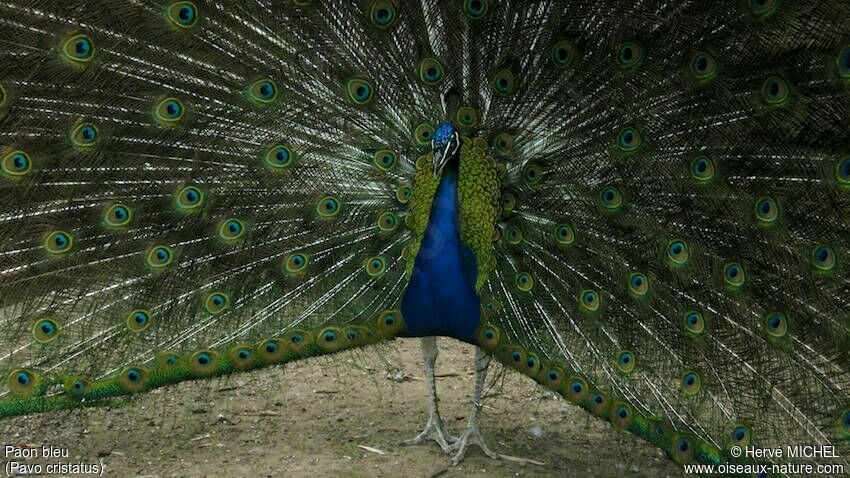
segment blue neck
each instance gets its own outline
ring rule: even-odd
[[[415,261],[411,279],[407,286],[402,302],[402,312],[406,326],[406,336],[422,337],[440,335],[453,337],[474,344],[474,336],[480,320],[480,301],[475,289],[477,269],[474,253],[461,242],[458,216],[459,208],[457,188],[457,170],[456,161],[450,161],[445,168],[431,208],[430,218]]]

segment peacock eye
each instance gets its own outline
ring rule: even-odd
[[[521,272],[516,275],[515,280],[516,287],[522,292],[530,292],[534,285],[534,280],[530,273],[526,272]]]
[[[430,57],[422,60],[419,65],[419,80],[428,85],[435,85],[441,82],[444,78],[444,68],[441,62],[435,58],[431,58]]]
[[[369,10],[369,19],[373,26],[380,28],[387,28],[395,22],[397,14],[396,4],[390,0],[376,0],[373,1]]]
[[[48,233],[44,240],[44,246],[47,251],[52,254],[61,254],[69,252],[72,248],[74,243],[73,237],[68,233],[64,231],[53,231]]]
[[[143,382],[145,377],[145,373],[141,369],[135,368],[127,368],[122,376],[126,378],[126,380],[132,384],[137,384]]]
[[[507,95],[513,93],[515,86],[515,78],[512,72],[506,68],[502,68],[495,73],[491,83],[496,93],[500,95]]]
[[[828,245],[819,245],[813,250],[812,257],[813,263],[817,271],[824,273],[830,272],[835,268],[836,262],[835,252],[834,252],[833,248]]]
[[[758,199],[755,204],[755,214],[759,224],[767,226],[776,223],[779,218],[779,209],[775,200],[767,195]]]
[[[378,225],[379,229],[383,232],[390,232],[395,230],[399,222],[398,217],[394,214],[390,212],[385,212],[379,216],[378,221]]]
[[[173,262],[173,253],[171,247],[164,245],[158,245],[149,249],[145,257],[146,264],[155,271],[161,271],[168,267]]]
[[[225,292],[213,292],[208,295],[205,300],[205,308],[209,313],[214,315],[222,313],[229,307],[230,302],[230,298]]]
[[[464,12],[466,16],[473,20],[482,18],[486,13],[488,8],[488,4],[487,0],[465,0],[464,5]]]
[[[707,156],[701,155],[694,158],[691,162],[691,177],[696,181],[700,183],[706,183],[715,178],[715,168],[714,161]]]
[[[148,329],[151,323],[151,316],[149,310],[137,309],[130,312],[127,317],[127,325],[130,330],[134,332],[140,332]]]
[[[620,131],[618,138],[618,145],[619,149],[625,152],[630,153],[637,151],[641,147],[642,141],[641,134],[636,128],[629,127]]]
[[[8,387],[15,395],[27,396],[31,394],[36,390],[37,376],[28,370],[23,369],[12,371],[8,378]]]
[[[397,153],[391,149],[387,148],[383,148],[375,152],[373,156],[373,163],[380,171],[390,171],[395,167],[397,160]]]
[[[234,218],[229,218],[221,222],[218,230],[219,237],[225,241],[237,241],[243,237],[245,230],[245,225],[241,220]]]
[[[537,164],[533,163],[529,163],[523,170],[523,178],[526,185],[533,186],[537,184],[542,180],[543,176],[543,170],[541,166]]]
[[[788,323],[785,314],[778,312],[772,312],[766,316],[765,321],[766,330],[768,335],[773,338],[781,338],[787,335],[788,329]]]
[[[374,89],[371,83],[365,79],[356,78],[348,81],[347,86],[348,97],[357,105],[364,105],[370,102],[373,98]]]
[[[46,343],[52,341],[58,336],[59,326],[55,320],[51,318],[43,318],[35,322],[33,329],[33,336],[36,341],[40,343]]]
[[[706,52],[699,52],[692,58],[691,65],[691,72],[694,77],[699,80],[707,80],[713,78],[717,71],[717,65],[713,56]]]
[[[785,79],[774,76],[769,78],[763,83],[761,91],[763,99],[770,105],[780,105],[786,103],[790,96],[790,88],[788,83]]]
[[[333,196],[325,196],[317,202],[316,211],[320,218],[327,219],[334,218],[338,214],[340,207],[340,200]]]
[[[276,83],[273,80],[266,78],[255,81],[249,86],[246,93],[249,99],[258,105],[266,105],[272,103],[278,96],[278,91]]]
[[[601,308],[601,296],[594,290],[586,289],[579,292],[579,306],[580,310],[586,313],[595,313]]]
[[[558,68],[568,68],[573,62],[577,54],[576,48],[574,44],[568,40],[562,40],[555,43],[550,50],[550,58]]]
[[[623,203],[622,195],[616,187],[610,186],[603,189],[600,195],[602,206],[605,210],[612,211],[619,210]]]
[[[510,134],[506,133],[501,133],[496,136],[494,141],[496,149],[499,153],[503,155],[507,155],[511,153],[513,149],[513,138]]]
[[[396,198],[399,202],[403,204],[409,202],[413,192],[411,187],[404,185],[406,186],[399,186],[396,192]]]
[[[644,296],[648,293],[649,289],[649,281],[646,275],[639,272],[635,272],[630,275],[629,282],[629,288],[630,292],[636,296],[640,297]]]
[[[617,361],[617,368],[623,373],[627,374],[632,372],[635,368],[635,363],[636,361],[634,355],[630,352],[624,351],[619,354]]]
[[[517,200],[515,195],[509,192],[505,192],[502,196],[500,203],[502,207],[503,212],[508,213],[513,212],[517,204]]]
[[[205,196],[202,190],[198,187],[189,185],[190,186],[184,186],[178,189],[175,198],[178,210],[187,213],[198,211],[204,203]]]
[[[512,245],[516,245],[520,244],[523,240],[523,233],[521,229],[517,226],[511,226],[508,230],[506,236],[507,242]]]
[[[414,138],[418,146],[422,146],[429,145],[434,135],[435,127],[428,122],[424,122],[417,125],[414,130]]]
[[[673,240],[668,243],[666,255],[669,262],[674,266],[682,266],[686,264],[689,258],[689,251],[687,245],[681,240]]]
[[[218,364],[219,358],[217,352],[206,350],[195,352],[192,356],[189,363],[193,372],[199,375],[206,376],[214,373]]]
[[[156,105],[154,112],[154,116],[157,122],[166,126],[174,126],[178,124],[185,114],[183,103],[179,99],[173,98],[165,98]]]
[[[462,106],[456,111],[455,119],[460,126],[464,128],[471,128],[475,126],[478,122],[478,115],[475,109],[469,106]]]
[[[79,148],[87,148],[94,145],[98,136],[98,131],[96,127],[89,123],[80,123],[75,126],[70,133],[70,138],[73,145]]]
[[[13,170],[17,172],[24,171],[29,167],[29,159],[25,154],[21,153],[17,153],[12,156],[12,160]]]
[[[700,391],[701,387],[701,379],[699,375],[695,372],[686,372],[682,378],[681,386],[681,390],[685,395],[690,396],[696,395]]]
[[[739,441],[744,439],[746,436],[746,432],[743,428],[739,428],[737,429],[736,429],[733,435],[735,439]]]
[[[746,280],[746,274],[742,265],[736,262],[729,262],[724,267],[724,279],[727,286],[734,289],[742,286]]]
[[[88,35],[82,34],[77,34],[66,39],[62,48],[62,56],[71,63],[80,65],[91,60],[94,54],[94,43]]]
[[[194,27],[198,20],[198,8],[196,4],[190,1],[178,1],[171,4],[166,10],[166,19],[174,26],[181,29],[186,29]]]
[[[565,224],[560,224],[555,226],[554,231],[555,240],[559,245],[564,246],[568,246],[572,244],[575,240],[575,234],[573,229],[571,225]]]
[[[19,150],[14,150],[4,155],[0,164],[0,168],[2,168],[2,174],[10,179],[17,180],[28,174],[32,168],[32,164],[28,154]]]
[[[293,164],[294,155],[291,149],[285,145],[276,144],[267,149],[263,155],[263,162],[266,167],[271,170],[277,172],[283,171]]]
[[[294,253],[289,256],[286,260],[285,265],[285,271],[289,274],[297,274],[305,269],[309,261],[307,256],[303,254],[299,253]]]
[[[373,257],[368,260],[366,264],[366,270],[370,277],[376,277],[381,275],[385,272],[385,268],[386,264],[384,259],[380,257]]]
[[[641,64],[645,53],[643,47],[639,44],[635,42],[624,42],[618,47],[617,54],[618,64],[623,68],[633,68]]]

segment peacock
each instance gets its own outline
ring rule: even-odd
[[[784,460],[735,455],[734,450],[792,445],[832,446],[839,458],[813,457],[808,462],[844,464],[850,447],[850,4],[839,0],[642,0],[286,0],[8,0],[0,9],[0,418],[111,404],[183,381],[213,379],[297,360],[409,337],[421,338],[429,419],[407,445],[435,441],[456,465],[473,445],[492,458],[500,458],[479,428],[482,390],[493,359],[620,430],[651,442],[678,464],[773,464]],[[469,421],[457,437],[440,417],[435,377],[436,337],[448,337],[475,346],[475,375]]]

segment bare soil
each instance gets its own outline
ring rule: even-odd
[[[54,446],[69,449],[69,458],[26,461],[105,463],[105,477],[306,477],[310,476],[499,477],[518,476],[681,477],[684,473],[656,448],[597,419],[517,373],[491,365],[490,392],[484,402],[481,427],[491,448],[500,453],[540,461],[544,465],[489,459],[477,448],[471,448],[465,460],[455,468],[434,442],[412,447],[398,444],[419,432],[426,421],[426,401],[418,340],[402,339],[389,346],[311,359],[283,366],[201,383],[187,383],[146,394],[121,407],[78,410],[10,419],[0,422],[0,446]],[[450,339],[440,339],[437,369],[441,412],[450,429],[459,433],[465,425],[472,388],[474,348]],[[13,458],[4,457],[0,447],[0,464],[4,465]]]

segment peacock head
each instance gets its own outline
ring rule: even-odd
[[[438,125],[434,132],[432,140],[432,148],[434,160],[434,178],[439,177],[442,170],[452,157],[454,157],[460,146],[460,137],[454,125],[450,122],[443,122]]]

